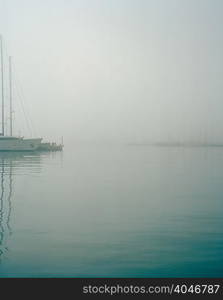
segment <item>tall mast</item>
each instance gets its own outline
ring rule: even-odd
[[[4,68],[3,63],[3,46],[2,37],[0,34],[0,42],[1,58],[1,78],[2,90],[1,95],[2,93],[2,134],[4,137],[4,73],[3,66]]]
[[[12,136],[12,128],[13,130],[12,121],[12,113],[13,115],[12,106],[12,59],[10,55],[9,58],[9,87],[10,91],[9,95],[10,101],[10,136]]]

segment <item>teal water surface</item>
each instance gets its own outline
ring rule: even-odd
[[[223,277],[223,148],[181,147],[113,146],[98,146],[77,145],[70,148],[65,148],[63,153],[0,153],[0,277]]]

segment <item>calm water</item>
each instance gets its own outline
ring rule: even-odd
[[[0,154],[0,277],[158,277],[223,277],[223,148],[193,148],[118,146],[76,146],[72,149],[65,149],[63,153],[33,154]]]

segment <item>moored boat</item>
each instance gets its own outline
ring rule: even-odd
[[[37,150],[44,151],[62,151],[63,149],[63,144],[50,143],[48,142],[46,143],[40,143],[40,144]]]
[[[12,76],[11,57],[9,57],[9,109],[10,131],[10,135],[5,135],[5,113],[4,80],[4,71],[3,50],[3,46],[2,37],[0,34],[0,47],[1,81],[1,123],[2,127],[0,135],[0,151],[34,151],[38,150],[51,151],[63,151],[63,144],[49,143],[41,143],[43,138],[25,138],[22,136],[13,136],[13,120],[12,116],[13,112],[12,105]]]
[[[7,136],[0,136],[0,151],[34,151],[38,149],[38,148],[41,143],[42,138],[24,139],[23,137]]]

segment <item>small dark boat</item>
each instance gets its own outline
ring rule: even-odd
[[[54,142],[52,143],[49,142],[45,143],[40,143],[39,148],[38,146],[37,150],[44,151],[62,151],[63,149],[63,144],[57,144]]]

